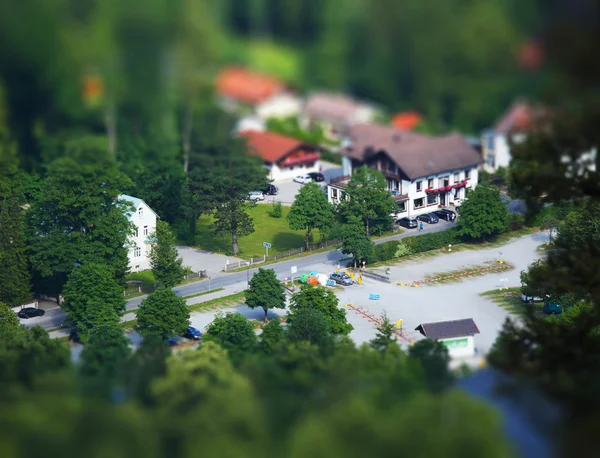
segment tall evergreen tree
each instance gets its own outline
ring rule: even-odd
[[[254,274],[249,283],[249,288],[246,294],[246,305],[252,309],[257,308],[263,308],[265,315],[264,321],[267,322],[268,310],[276,308],[281,309],[285,308],[286,301],[284,288],[281,281],[277,278],[274,269],[264,269],[260,268],[258,272]]]
[[[182,260],[179,256],[176,245],[176,240],[172,233],[168,223],[158,220],[156,226],[156,230],[152,237],[152,244],[150,254],[150,261],[156,281],[161,285],[167,287],[172,287],[182,282],[184,278],[184,269],[182,265]]]

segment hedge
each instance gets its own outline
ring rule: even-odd
[[[379,261],[386,261],[394,258],[399,243],[403,243],[410,248],[413,253],[420,253],[446,247],[451,244],[456,244],[463,241],[456,228],[452,228],[447,230],[443,231],[414,236],[410,236],[399,240],[386,242],[376,245],[373,250],[373,259],[369,260],[372,262]]]

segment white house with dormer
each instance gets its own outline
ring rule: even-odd
[[[129,268],[130,272],[136,272],[151,269],[150,260],[150,251],[151,245],[149,237],[155,232],[158,215],[141,199],[127,195],[118,195],[118,201],[131,204],[135,211],[128,211],[126,214],[129,220],[133,225],[133,234],[129,237],[127,242],[129,263]]]

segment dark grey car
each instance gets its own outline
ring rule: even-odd
[[[405,217],[397,220],[397,224],[404,227],[409,228],[417,228],[418,224],[416,219],[414,218]]]
[[[335,272],[336,273],[334,273],[330,275],[330,279],[337,283],[345,286],[349,286],[353,284],[354,283],[352,279],[347,275],[348,274]]]

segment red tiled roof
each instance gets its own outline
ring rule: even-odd
[[[219,95],[252,104],[258,104],[268,99],[284,89],[284,85],[279,80],[263,74],[239,67],[230,67],[222,70],[217,77],[216,88]]]
[[[393,126],[403,130],[413,130],[422,120],[421,116],[415,112],[404,112],[396,114],[392,119],[391,122]]]
[[[264,160],[268,162],[276,162],[292,151],[302,145],[301,141],[271,132],[249,131],[244,131],[240,133],[241,137],[246,139],[251,149],[255,152]]]
[[[518,102],[513,105],[498,122],[493,130],[500,134],[506,134],[514,131],[521,132],[530,129],[534,115],[534,110],[527,104],[523,102]]]

